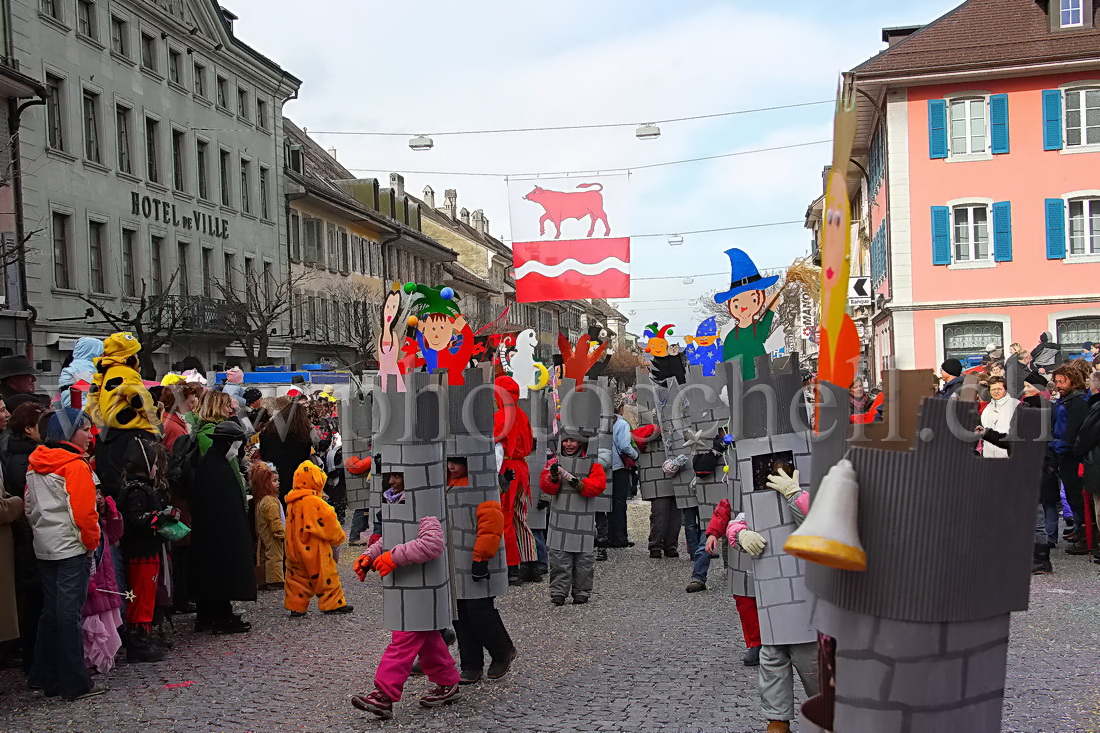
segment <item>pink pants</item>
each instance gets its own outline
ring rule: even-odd
[[[430,681],[436,684],[448,686],[458,684],[460,676],[447,646],[438,630],[428,631],[392,631],[392,638],[379,663],[374,684],[394,702],[401,698],[403,686],[410,674],[414,660],[419,656],[422,669]]]

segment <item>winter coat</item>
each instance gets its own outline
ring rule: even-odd
[[[946,382],[936,395],[936,399],[957,399],[957,394],[963,385],[964,379],[961,375]]]
[[[136,477],[126,483],[119,495],[119,506],[125,525],[125,532],[119,545],[126,558],[148,558],[157,556],[165,540],[157,532],[157,523],[155,519],[156,514],[167,507],[163,498],[149,482],[146,478]]]
[[[1037,372],[1041,367],[1048,375],[1064,361],[1059,345],[1054,341],[1051,332],[1043,332],[1040,337],[1040,342],[1031,352],[1033,370]]]
[[[280,498],[284,499],[293,486],[294,473],[300,464],[310,457],[313,447],[313,440],[308,436],[303,440],[288,433],[282,438],[275,424],[270,424],[264,431],[260,438],[260,454],[263,460],[274,464],[279,475],[280,487]]]
[[[1061,396],[1054,404],[1052,415],[1052,439],[1049,444],[1049,448],[1056,454],[1072,457],[1074,445],[1078,431],[1090,410],[1086,395],[1079,391],[1073,391]]]
[[[124,358],[103,356],[98,359],[92,387],[87,400],[87,412],[101,432],[107,429],[144,430],[159,438],[160,426],[155,401],[145,386],[138,372],[126,364]]]
[[[321,496],[328,477],[319,467],[307,460],[300,465],[294,475],[293,489],[286,496],[287,513],[285,536],[286,571],[288,585],[292,575],[312,589],[315,595],[322,595],[326,589],[340,585],[339,575],[332,548],[343,543],[346,537],[334,510]]]
[[[285,534],[285,524],[280,503],[276,497],[270,495],[262,498],[255,508],[255,522],[257,542],[256,558],[257,582],[278,584],[284,582]]]
[[[69,389],[75,383],[82,380],[92,383],[96,372],[96,368],[93,360],[103,355],[104,347],[103,340],[91,337],[82,337],[76,342],[70,364],[61,370],[58,381],[60,402],[63,407],[71,407],[71,393]]]
[[[16,496],[11,496],[0,487],[0,643],[19,637],[18,616],[16,601],[15,566],[15,554],[13,536],[13,524],[24,516],[23,498]]]
[[[22,497],[25,493],[30,455],[40,444],[24,436],[12,435],[8,441],[7,451],[4,455],[4,480],[8,491],[11,495]]]
[[[1074,453],[1077,458],[1081,459],[1084,465],[1084,488],[1091,493],[1100,495],[1100,401],[1095,401],[1077,433],[1074,445]]]
[[[36,557],[43,560],[61,560],[79,556],[98,547],[100,540],[99,516],[96,510],[96,490],[92,473],[85,455],[78,447],[66,443],[37,446],[30,458],[25,503],[25,510],[33,532],[33,544]]]
[[[625,467],[623,455],[635,460],[639,457],[638,451],[631,443],[630,426],[622,416],[616,416],[612,428],[613,449],[612,454],[612,470],[618,470]]]
[[[117,595],[118,587],[111,548],[122,537],[124,529],[124,521],[112,499],[105,497],[105,511],[100,515],[101,543],[95,554],[95,572],[90,576],[88,592],[83,609],[83,617],[95,615],[122,605],[122,597]]]
[[[981,425],[987,430],[1006,435],[1011,433],[1012,419],[1020,401],[1008,396],[999,399],[990,401],[981,412]],[[1006,458],[1010,456],[1008,450],[989,441],[982,441],[982,456],[986,458]]]
[[[256,589],[252,540],[239,472],[225,455],[231,446],[225,440],[213,440],[210,447],[199,459],[190,496],[192,525],[191,542],[191,582],[195,597],[202,600],[256,600]]]
[[[394,562],[399,567],[414,564],[422,564],[427,563],[441,556],[443,552],[445,544],[442,527],[439,519],[433,516],[427,516],[419,520],[418,538],[396,546],[389,551]],[[383,547],[382,540],[378,540],[368,548],[367,553],[373,560],[385,552]]]
[[[724,498],[719,503],[715,509],[709,522],[705,534],[708,536],[721,537],[725,536],[731,519],[731,506],[729,500]]]
[[[603,493],[607,487],[607,477],[605,469],[599,462],[593,462],[588,477],[580,477],[579,493],[586,498],[593,498]],[[559,461],[554,457],[546,465],[540,475],[540,488],[544,494],[557,495],[561,487],[561,480],[554,480],[551,476],[550,467]]]
[[[190,432],[189,425],[185,419],[177,412],[173,412],[164,420],[162,428],[163,432],[163,437],[162,441],[167,451],[171,452],[175,442],[181,436],[186,435]]]

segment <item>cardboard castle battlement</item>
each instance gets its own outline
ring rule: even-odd
[[[670,429],[666,436],[666,447],[670,455],[686,454],[690,457],[697,451],[690,445],[689,430],[691,436],[700,435],[708,444],[730,420],[730,409],[721,397],[728,385],[729,375],[735,365],[727,362],[718,364],[714,376],[705,376],[698,365],[689,365],[685,384],[670,381],[666,411]],[[689,466],[672,478],[678,507],[682,509],[698,507],[700,523],[708,521],[714,509],[727,493],[721,463],[711,476],[697,476]]]
[[[647,500],[676,496],[673,479],[663,471],[663,464],[666,459],[672,457],[667,449],[666,432],[672,428],[665,414],[668,397],[668,387],[654,383],[647,369],[639,367],[637,371],[636,391],[639,420],[642,425],[657,425],[661,432],[659,436],[649,441],[644,452],[639,448],[639,457],[637,463],[639,474],[639,489],[642,499]]]
[[[538,504],[549,497],[542,494],[539,485],[539,477],[548,460],[548,452],[556,441],[553,432],[556,409],[552,390],[547,389],[541,390],[529,390],[528,396],[519,401],[520,407],[528,416],[531,425],[534,443],[534,449],[527,459],[531,484],[531,507],[528,513],[528,526],[533,530],[547,530],[548,513],[546,509],[538,509]]]

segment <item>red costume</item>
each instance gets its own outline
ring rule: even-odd
[[[528,417],[518,405],[520,389],[515,380],[507,376],[495,379],[497,409],[494,416],[494,440],[503,448],[503,462],[500,473],[512,469],[515,473],[515,478],[500,499],[505,518],[505,547],[508,566],[515,566],[522,562],[536,561],[534,537],[525,519],[530,505],[530,471],[526,460],[534,448],[533,434]]]

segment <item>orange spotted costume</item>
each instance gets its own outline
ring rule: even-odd
[[[347,606],[332,549],[345,541],[346,537],[334,510],[321,495],[327,480],[326,474],[309,460],[301,463],[294,473],[293,488],[286,496],[286,528],[285,609],[300,614],[306,611],[313,596],[319,596],[318,605],[321,611],[328,612]]]

